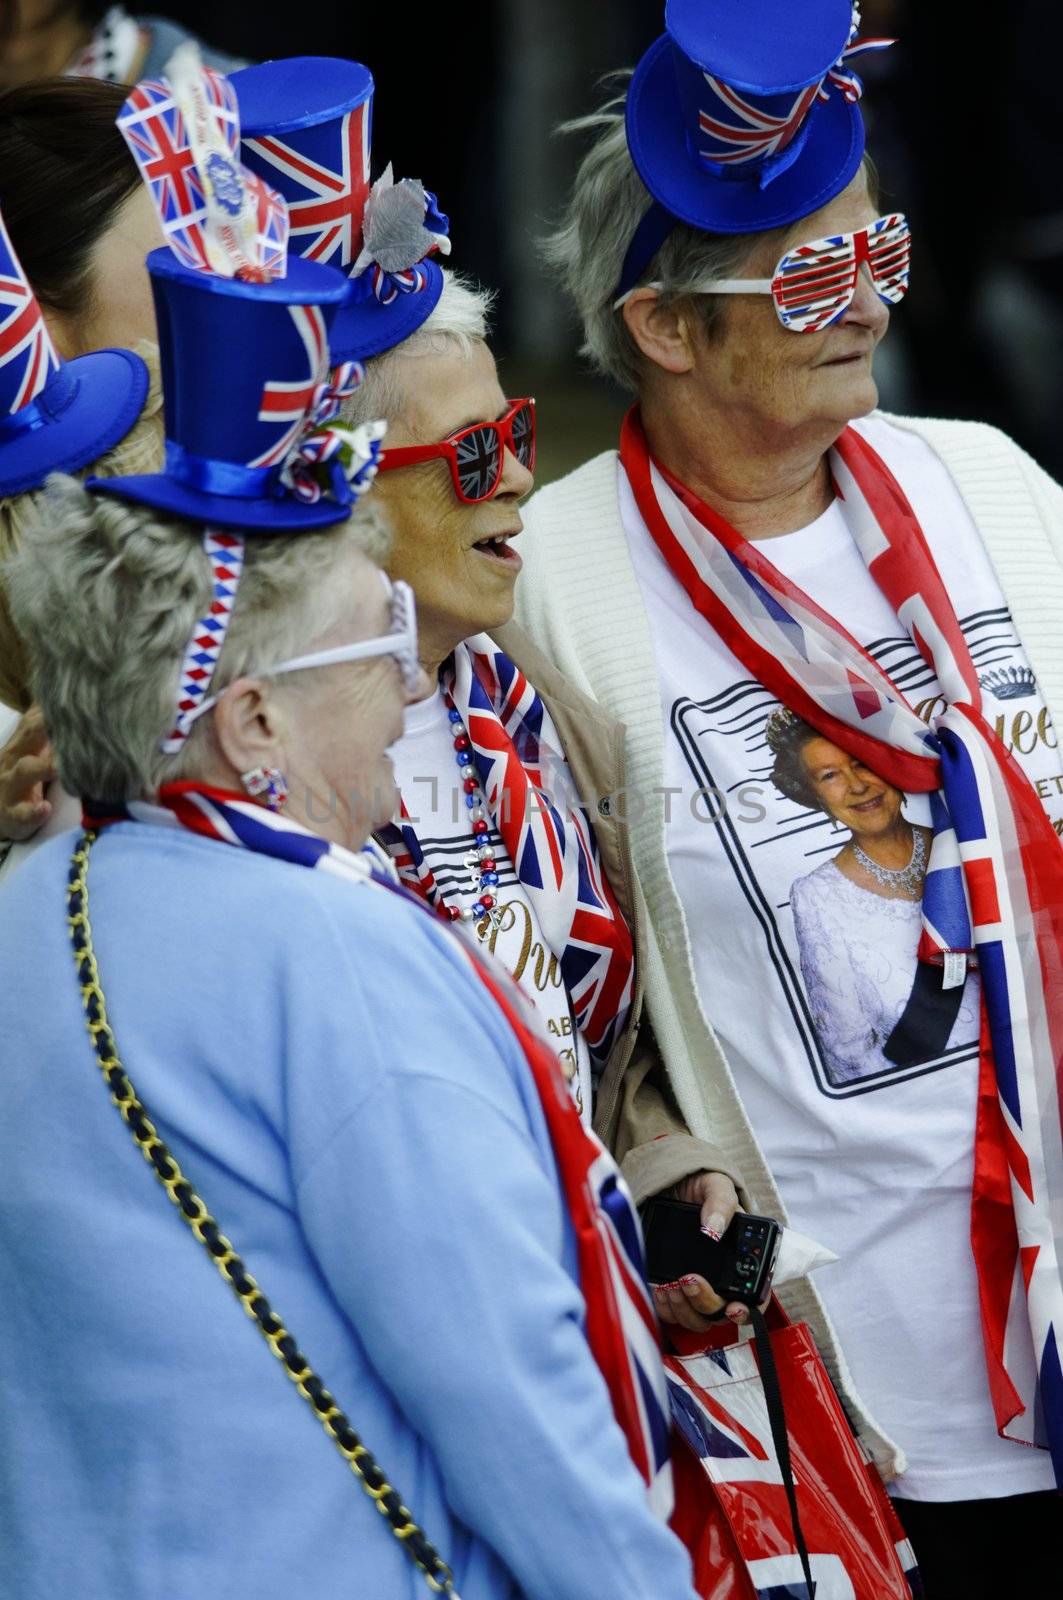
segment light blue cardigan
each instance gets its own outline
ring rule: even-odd
[[[160,1130],[311,1361],[454,1570],[462,1600],[694,1600],[685,1551],[651,1515],[582,1332],[574,1245],[536,1092],[514,1039],[431,919],[395,898],[173,829],[120,823],[94,847],[89,885],[97,955],[120,1055]],[[6,1600],[263,1600],[406,1600],[428,1591],[250,1322],[167,1201],[109,1099],[88,1044],[63,914],[71,834],[45,844],[0,893],[0,1580]]]

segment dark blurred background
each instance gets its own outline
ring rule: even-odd
[[[169,0],[158,8],[217,48],[251,60],[308,52],[356,57],[370,66],[376,81],[373,175],[391,160],[397,176],[421,177],[452,218],[453,265],[499,290],[495,341],[509,393],[536,393],[540,403],[540,482],[613,444],[625,399],[585,371],[577,356],[578,335],[568,308],[540,264],[535,243],[559,211],[579,153],[579,141],[555,136],[557,124],[591,110],[604,99],[603,75],[632,65],[662,28],[663,0],[485,0],[460,8],[415,4],[398,7],[314,6],[310,28],[304,6],[260,8],[241,0]],[[905,209],[914,233],[912,290],[880,352],[878,371],[883,407],[910,413],[980,418],[1002,426],[1063,479],[1063,143],[1055,82],[1063,44],[1063,7],[1045,0],[1014,0],[987,25],[974,9],[924,0],[863,0],[863,35],[896,34],[901,42],[858,67],[867,86],[863,106],[883,188],[883,209]]]

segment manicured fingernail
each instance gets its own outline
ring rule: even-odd
[[[679,1285],[686,1294],[693,1295],[697,1293],[699,1289],[698,1283],[695,1277],[691,1276],[687,1276],[679,1280]]]
[[[728,1309],[726,1316],[737,1325],[743,1325],[748,1319],[748,1312],[744,1307]]]
[[[654,1285],[656,1295],[663,1295],[666,1291],[678,1289],[680,1284],[676,1281]]]
[[[725,1228],[725,1221],[722,1215],[718,1213],[712,1213],[707,1222],[701,1225],[701,1231],[714,1241],[718,1242],[722,1236]]]

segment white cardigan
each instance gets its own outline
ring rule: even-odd
[[[651,918],[643,972],[649,1015],[690,1133],[721,1146],[742,1173],[752,1208],[785,1218],[785,1208],[738,1096],[732,1073],[698,998],[687,925],[665,851],[664,733],[651,631],[619,513],[616,451],[608,451],[535,494],[524,511],[523,573],[517,587],[517,618],[535,642],[574,683],[627,726],[628,783],[646,802],[632,808],[632,851]],[[982,424],[891,418],[884,419],[923,438],[947,466],[984,540],[1015,624],[1056,726],[1063,729],[1063,490],[1001,432]],[[904,1471],[904,1455],[873,1421],[860,1401],[819,1295],[807,1277],[780,1292],[791,1316],[808,1321],[863,1440],[886,1479]]]

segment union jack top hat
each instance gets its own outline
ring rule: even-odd
[[[22,269],[0,215],[0,498],[39,488],[51,471],[75,471],[92,463],[126,436],[141,412],[149,385],[145,364],[133,352],[116,349],[101,350],[64,363],[54,349],[38,303]]]
[[[93,491],[143,503],[216,528],[258,530],[324,527],[347,518],[351,505],[321,494],[308,502],[292,490],[290,462],[295,449],[329,392],[329,323],[348,292],[345,278],[335,270],[296,258],[288,263],[286,276],[265,283],[222,277],[185,265],[165,246],[146,257],[155,301],[164,397],[166,464],[159,474],[89,481]]]
[[[371,187],[370,171],[373,77],[360,63],[328,57],[295,57],[248,67],[230,75],[239,104],[242,162],[282,194],[290,207],[291,246],[306,258],[339,267],[350,279],[349,297],[331,328],[333,358],[366,360],[403,342],[427,319],[442,293],[443,275],[432,254],[449,254],[448,222],[419,183],[392,184],[390,170]]]
[[[631,78],[626,105],[627,141],[634,166],[654,200],[628,250],[617,294],[632,288],[678,220],[707,232],[744,233],[763,231],[795,222],[826,204],[846,187],[859,167],[864,148],[864,129],[858,103],[863,87],[848,62],[856,53],[888,47],[890,39],[857,40],[861,15],[851,0],[666,0],[665,33],[644,55]]]

